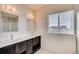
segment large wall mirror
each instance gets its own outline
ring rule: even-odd
[[[3,12],[0,12],[1,20],[1,24],[2,32],[11,32],[18,31],[18,16],[7,13]]]

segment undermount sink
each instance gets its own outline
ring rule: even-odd
[[[0,37],[0,47],[1,47],[12,44],[22,41],[26,40],[35,36],[37,35],[25,34],[20,33],[18,34],[19,33],[15,34],[17,33],[12,33],[12,37],[11,35],[4,35]]]

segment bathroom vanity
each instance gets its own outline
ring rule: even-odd
[[[18,29],[19,25],[18,27],[19,19],[18,18],[19,16],[8,13],[2,12],[0,12],[0,54],[29,54],[34,53],[38,50],[40,49],[41,45],[41,36],[39,35],[31,35],[26,32],[23,32],[19,31],[19,27]]]
[[[39,50],[41,47],[41,36],[34,36],[36,37],[30,37],[25,39],[27,40],[24,40],[16,42],[9,44],[6,45],[3,43],[4,46],[2,48],[0,45],[0,54],[32,54]]]

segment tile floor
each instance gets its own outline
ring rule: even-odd
[[[54,54],[52,52],[45,49],[41,49],[39,50],[34,54]]]

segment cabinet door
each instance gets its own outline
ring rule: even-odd
[[[28,54],[32,53],[33,48],[31,47],[33,47],[32,40],[31,38],[30,40],[28,40],[26,41],[27,53]]]
[[[41,41],[40,43],[41,37],[39,35],[38,37],[34,37],[36,38],[32,40],[34,40],[33,43],[33,53],[34,53],[40,49],[41,47]]]
[[[26,51],[26,41],[22,41],[24,42],[20,42],[19,45],[19,53],[23,53],[22,52]]]
[[[16,45],[12,45],[2,48],[2,54],[15,54],[16,52]]]
[[[0,47],[0,54],[2,54],[2,49]]]
[[[33,38],[33,46],[37,44],[36,38]]]
[[[33,37],[33,46],[39,43],[40,42],[39,37],[35,37],[34,39]]]

